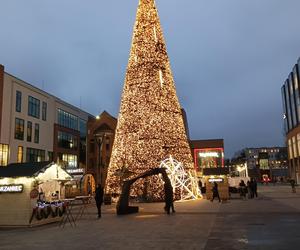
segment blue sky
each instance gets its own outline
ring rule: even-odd
[[[186,109],[192,139],[225,138],[225,155],[230,158],[234,152],[244,147],[274,146],[284,144],[282,125],[282,110],[280,88],[300,55],[300,43],[299,20],[300,1],[296,0],[175,0],[156,0],[178,94],[181,104]],[[117,0],[113,1],[81,0],[1,0],[0,17],[1,28],[0,37],[0,64],[4,65],[6,71],[75,105],[95,115],[105,110],[117,117],[129,53],[133,28],[138,0]]]

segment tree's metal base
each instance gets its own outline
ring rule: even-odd
[[[117,215],[123,215],[137,213],[139,212],[139,207],[135,206],[129,206],[125,207],[117,206]]]

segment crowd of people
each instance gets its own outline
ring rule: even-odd
[[[244,199],[246,199],[248,193],[248,198],[251,199],[255,198],[253,197],[258,197],[257,190],[257,183],[255,179],[253,178],[251,178],[249,182],[248,180],[246,185],[244,181],[245,180],[241,180],[239,184],[239,188],[240,196]]]

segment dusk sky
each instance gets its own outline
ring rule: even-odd
[[[237,151],[245,147],[284,146],[282,118],[281,87],[300,55],[300,36],[299,27],[300,0],[156,0],[180,103],[187,113],[191,139],[204,139],[225,138],[225,156],[230,157]],[[110,1],[90,0],[86,1],[78,0],[0,0],[0,64],[5,65],[5,71],[54,95],[94,115],[106,110],[114,116],[118,115],[121,96],[129,54],[138,0],[118,0]]]

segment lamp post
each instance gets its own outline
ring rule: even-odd
[[[107,136],[111,135],[112,133],[113,132],[106,130],[108,131],[102,130],[104,131],[99,131],[94,134],[94,137],[98,147],[98,151],[97,158],[98,158],[97,163],[97,168],[96,173],[97,179],[97,183],[102,185],[102,171],[106,164],[105,159],[103,165],[102,154],[102,147],[103,143]]]

